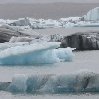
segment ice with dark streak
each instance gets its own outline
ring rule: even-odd
[[[99,74],[98,74],[91,72],[87,71],[83,71],[83,72],[68,74],[63,74],[59,75],[53,74],[47,74],[39,75],[41,74],[32,75],[18,74],[13,77],[11,82],[9,83],[10,82],[2,83],[0,85],[0,90],[3,90],[11,92],[28,93],[52,93],[56,94],[54,93],[62,94],[60,93],[75,92],[79,93],[84,92],[99,92]],[[2,87],[3,86],[5,87]]]

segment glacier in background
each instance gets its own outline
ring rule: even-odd
[[[77,27],[83,27],[81,26],[86,27],[91,27],[89,26],[94,27],[99,27],[99,7],[97,7],[91,10],[85,15],[81,17],[75,17],[63,18],[58,19],[60,20],[47,19],[49,20],[41,19],[37,19],[31,18],[25,17],[27,18],[20,18],[17,20],[12,20],[6,19],[8,20],[0,19],[0,27],[8,28],[13,30],[20,31],[25,30],[29,29],[28,30],[34,29],[38,29],[53,28],[62,28]]]

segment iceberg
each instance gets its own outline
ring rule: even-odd
[[[3,83],[8,85],[1,90],[3,90],[13,92],[34,93],[58,93],[58,94],[71,92],[75,93],[76,91],[76,93],[87,92],[99,92],[99,74],[97,74],[92,72],[86,71],[88,72],[84,71],[82,72],[69,74],[59,75],[52,74],[38,75],[40,74],[36,75],[27,75],[29,76],[20,74],[14,76],[11,82],[5,83]],[[0,84],[0,89],[2,88],[2,84]]]
[[[41,64],[48,64],[55,63],[63,61],[71,61],[73,57],[72,49],[70,48],[57,48],[60,47],[60,43],[56,42],[44,42],[32,43],[20,42],[16,47],[14,43],[10,43],[10,45],[9,46],[5,44],[4,45],[2,43],[1,48],[2,50],[0,52],[0,65],[26,65]],[[3,46],[5,47],[3,49],[2,45]]]

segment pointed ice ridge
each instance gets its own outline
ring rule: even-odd
[[[84,16],[85,20],[92,21],[99,21],[99,7],[97,7],[93,9],[88,12],[87,15]]]

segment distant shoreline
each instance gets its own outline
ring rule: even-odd
[[[87,2],[89,3],[81,2],[83,3],[79,2],[65,2],[59,1],[61,2],[40,2],[28,3],[23,2],[21,3],[17,2],[13,2],[1,3],[0,1],[0,5],[15,4],[53,4],[60,3],[73,4],[94,4],[92,5],[96,4],[99,4],[99,2],[95,3],[97,2],[91,2],[93,3],[89,2],[91,3]]]
[[[35,4],[25,4],[19,3],[21,4],[15,3],[11,3],[7,4],[0,4],[0,20],[1,18],[6,19],[17,19],[21,17],[21,18],[24,17],[30,17],[38,19],[40,18],[49,19],[49,18],[54,19],[56,19],[68,17],[72,16],[70,17],[82,16],[86,14],[89,10],[99,6],[99,3],[93,3],[95,4],[89,3],[53,3],[39,4],[41,3]]]

